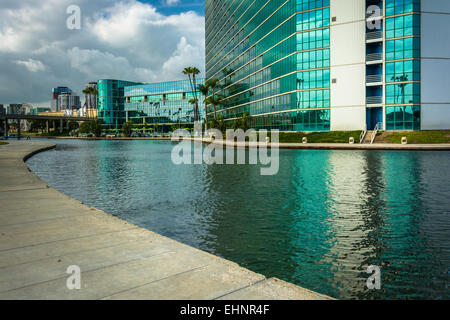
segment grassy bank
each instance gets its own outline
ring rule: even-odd
[[[376,139],[376,143],[380,143],[384,142],[391,143],[400,144],[402,137],[406,137],[408,141],[408,144],[443,144],[450,143],[450,130],[444,130],[442,131],[425,131],[403,132],[384,132],[380,137]]]
[[[349,143],[349,138],[352,137],[355,139],[355,143],[359,143],[359,139],[362,131],[334,131],[332,132],[313,132],[309,133],[299,132],[280,132],[280,143],[302,143],[303,137],[307,137],[308,143]]]

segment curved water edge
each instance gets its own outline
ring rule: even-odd
[[[448,287],[450,212],[450,192],[447,187],[450,176],[449,152],[289,150],[280,150],[280,173],[272,177],[262,177],[258,166],[237,165],[233,166],[212,165],[176,166],[170,162],[172,143],[159,141],[72,141],[55,141],[57,149],[36,155],[27,162],[29,168],[53,187],[83,202],[135,224],[225,258],[268,277],[277,277],[315,291],[338,298],[449,298]],[[380,265],[382,272],[382,290],[369,291],[366,287],[368,265]]]

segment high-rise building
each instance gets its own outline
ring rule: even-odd
[[[219,79],[224,88],[220,93],[225,97],[216,112],[227,120],[233,120],[248,112],[251,116],[250,125],[257,129],[277,129],[291,131],[358,130],[378,128],[388,130],[426,130],[450,128],[450,77],[450,32],[450,2],[435,0],[291,0],[284,1],[263,0],[206,0],[206,77]]]
[[[57,87],[52,89],[52,93],[51,106],[52,111],[62,111],[64,110],[59,103],[59,96],[64,93],[67,94],[71,94],[72,92],[72,90],[70,88],[66,87]]]
[[[7,109],[7,114],[24,114],[23,110],[22,108],[23,104],[10,104]]]
[[[4,104],[0,104],[0,115],[6,114],[6,110],[3,105]]]
[[[193,125],[194,121],[194,106],[190,102],[195,98],[189,80],[180,80],[178,81],[146,84],[142,85],[125,87],[125,113],[126,121],[131,121],[136,124],[143,124],[167,126],[176,124]],[[204,100],[197,91],[198,108],[200,118],[204,120]],[[204,84],[204,79],[197,79],[197,85]]]
[[[73,111],[73,110],[77,110],[81,108],[81,106],[80,97],[71,93],[67,92],[63,92],[65,93],[61,93],[58,97],[58,102],[60,112],[61,111],[65,111],[68,115],[72,115]]]

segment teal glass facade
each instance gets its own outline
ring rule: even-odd
[[[330,129],[330,15],[329,0],[292,0],[282,1],[266,0],[262,1],[246,0],[206,0],[206,77],[219,79],[223,88],[219,93],[225,97],[222,103],[217,109],[217,113],[230,122],[246,113],[251,115],[250,126],[256,129],[279,129],[285,131],[318,131]],[[212,118],[212,107],[208,106],[208,118]]]
[[[420,24],[421,20],[420,11],[420,0],[386,0],[386,27],[385,36],[386,40],[385,51],[386,60],[385,71],[385,79],[386,85],[385,90],[386,130],[420,130],[421,109],[420,82],[421,78],[420,43]]]
[[[131,121],[135,124],[162,125],[172,125],[176,124],[185,125],[193,125],[194,121],[194,106],[189,101],[195,97],[190,84],[189,80],[179,80],[181,81],[164,82],[125,87],[125,115],[126,121]],[[200,118],[204,119],[205,110],[204,109],[204,98],[197,92],[198,105]],[[196,79],[197,85],[204,84],[204,79]]]
[[[98,80],[98,117],[102,122],[105,129],[120,129],[125,121],[125,98],[124,91],[126,86],[138,85],[139,83],[120,80],[106,79]]]

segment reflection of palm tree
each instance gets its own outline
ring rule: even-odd
[[[219,80],[214,78],[213,78],[206,81],[206,86],[211,90],[212,96],[213,97],[215,97],[216,91],[216,90],[220,89],[220,87]],[[216,119],[216,105],[213,104],[214,110],[214,119]]]
[[[407,75],[403,74],[405,75],[395,77],[394,75],[391,79],[391,80],[397,82],[404,82],[408,81],[408,75]],[[407,84],[408,83],[399,83],[398,86],[401,92],[402,100],[402,102],[400,103],[404,104],[405,92],[405,88]],[[394,92],[395,100],[396,104],[398,104],[398,97],[396,93],[397,92]],[[396,86],[395,85],[394,90],[396,90]]]
[[[297,77],[297,90],[302,90],[303,88],[303,84],[305,80],[303,79],[298,79]],[[297,103],[297,108],[300,108],[301,98],[302,92],[300,91],[299,93],[299,97]]]
[[[225,85],[223,86],[229,86],[227,85],[231,84],[231,74],[235,71],[232,69],[224,68],[222,71],[223,74],[225,78]]]
[[[204,100],[205,116],[205,131],[207,131],[207,124],[208,120],[207,113],[207,99],[209,92],[209,88],[207,84],[207,83],[205,84],[200,84],[198,87],[199,92],[204,96]]]

